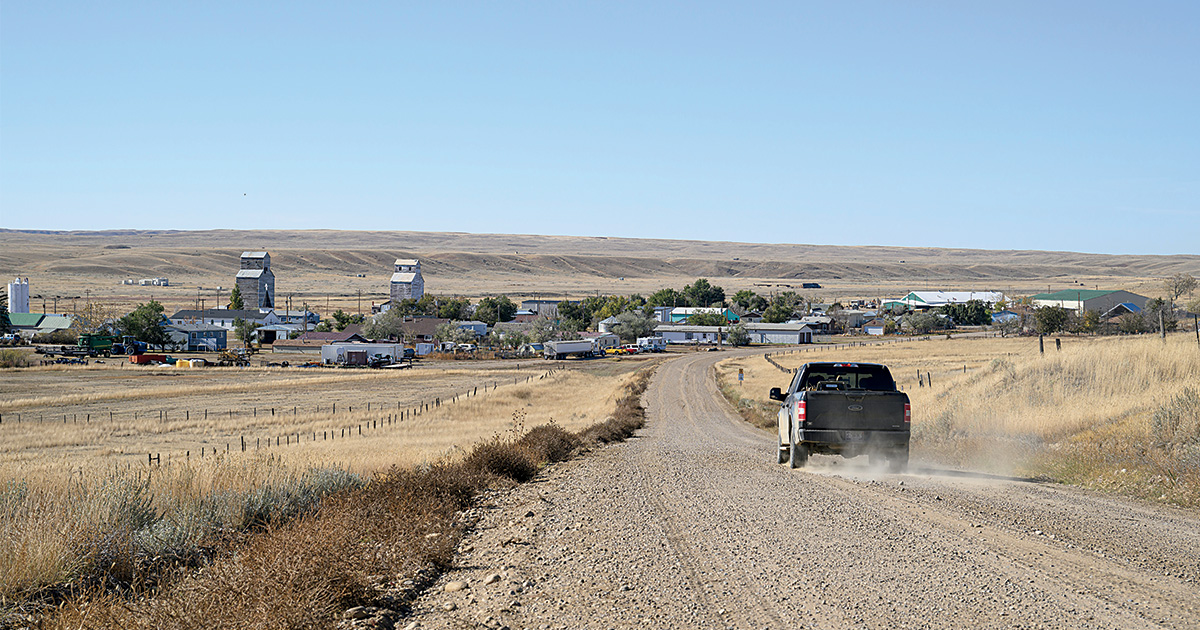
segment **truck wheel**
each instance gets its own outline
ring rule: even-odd
[[[790,457],[790,446],[781,443],[778,447],[778,464],[783,464],[788,462]]]
[[[909,449],[907,444],[902,447],[897,448],[890,454],[888,462],[890,472],[895,473],[901,473],[907,470],[909,455]]]
[[[809,447],[805,444],[792,442],[789,455],[789,467],[793,469],[800,468],[806,465],[809,454]]]

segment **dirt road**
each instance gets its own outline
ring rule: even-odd
[[[922,468],[920,462],[906,475],[872,474],[864,461],[814,457],[814,468],[794,471],[775,463],[773,437],[741,422],[716,392],[710,365],[729,353],[685,355],[662,366],[645,396],[649,424],[635,439],[554,468],[545,477],[483,506],[478,527],[464,541],[459,569],[449,573],[413,608],[415,627],[430,628],[1190,628],[1200,627],[1200,515],[1057,486],[1015,479]],[[466,583],[462,590],[444,590],[449,582]]]

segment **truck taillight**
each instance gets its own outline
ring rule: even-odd
[[[904,403],[904,423],[911,423],[911,403]]]
[[[796,403],[795,416],[798,423],[804,423],[806,420],[806,401],[801,400]]]

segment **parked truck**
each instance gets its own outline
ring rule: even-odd
[[[590,340],[574,340],[570,341],[552,341],[544,343],[544,357],[549,360],[560,360],[572,355],[587,357],[593,356],[596,352],[595,343]]]
[[[839,454],[847,458],[867,454],[874,463],[886,463],[891,472],[903,472],[908,464],[911,417],[911,405],[907,395],[898,390],[887,366],[864,363],[810,363],[797,370],[786,392],[777,387],[770,390],[770,399],[782,402],[778,415],[778,462],[797,468],[806,465],[810,453]]]

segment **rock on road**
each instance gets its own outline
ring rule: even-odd
[[[1193,511],[1177,510],[1061,486],[993,476],[927,469],[915,460],[910,475],[873,474],[862,459],[813,458],[814,468],[794,471],[775,463],[774,437],[742,422],[717,392],[711,365],[730,354],[697,353],[664,362],[646,393],[647,425],[634,439],[554,467],[536,481],[486,502],[477,527],[464,539],[456,568],[413,605],[413,618],[398,624],[426,628],[1137,628],[1200,628],[1200,517]],[[459,581],[461,590],[445,591],[441,585]]]

